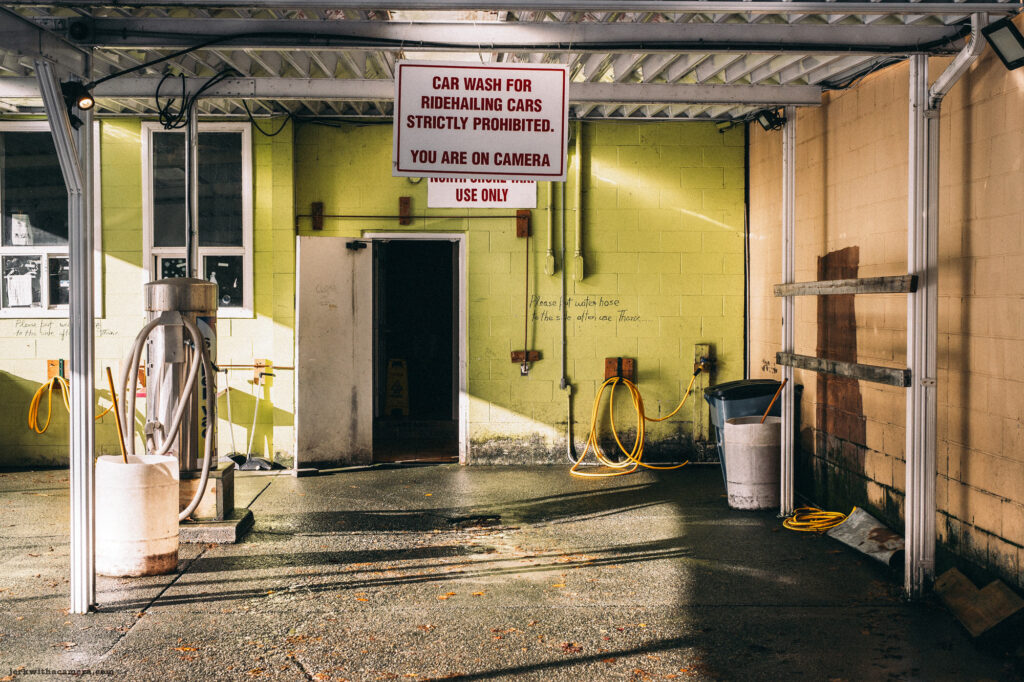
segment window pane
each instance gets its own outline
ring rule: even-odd
[[[242,164],[241,151],[242,137],[240,133],[199,133],[199,245],[204,246],[242,246]]]
[[[159,267],[160,278],[187,277],[186,266],[186,259],[179,257],[166,257],[160,258]]]
[[[153,159],[153,222],[154,228],[153,245],[158,247],[171,246],[185,246],[185,177],[184,168],[185,138],[184,134],[171,132],[155,132],[152,137]]]
[[[218,285],[218,302],[220,307],[241,307],[243,303],[243,256],[233,256],[208,256],[204,258],[205,263],[204,270],[206,279]]]
[[[50,306],[69,305],[70,276],[69,257],[51,257],[48,259],[49,279],[49,302]]]
[[[242,246],[242,182],[241,133],[199,133],[199,244],[206,246]],[[154,132],[153,137],[153,176],[154,246],[184,246],[186,209],[185,198],[185,134],[178,132]]]
[[[41,308],[41,260],[39,256],[8,256],[2,258],[2,308]]]
[[[0,197],[2,201],[3,222],[2,235],[4,246],[66,245],[68,237],[67,217],[68,213],[67,194],[53,142],[48,132],[7,132],[0,133]]]

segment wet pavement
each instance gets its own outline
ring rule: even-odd
[[[727,509],[719,469],[706,465],[599,480],[571,478],[563,467],[465,467],[442,465],[345,470],[308,478],[238,473],[235,502],[249,505],[255,516],[255,529],[238,545],[182,545],[177,574],[136,579],[98,578],[98,613],[69,616],[67,471],[0,473],[0,679],[69,679],[68,672],[115,680],[663,680],[1021,680],[1016,662],[982,647],[937,603],[906,604],[900,597],[898,578],[887,568],[826,537],[784,530],[773,512],[741,512]]]

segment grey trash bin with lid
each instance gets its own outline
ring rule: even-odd
[[[749,379],[722,383],[705,389],[704,397],[711,409],[711,423],[714,428],[716,447],[725,481],[727,464],[724,449],[724,429],[727,419],[736,417],[759,416],[763,414],[781,383],[773,379]],[[799,408],[803,386],[795,384],[795,430],[799,432],[800,416]],[[781,417],[781,398],[772,406],[769,416]]]

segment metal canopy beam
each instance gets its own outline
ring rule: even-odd
[[[226,37],[216,45],[238,49],[297,49],[317,47],[436,50],[460,49],[487,52],[502,49],[549,52],[624,51],[689,51],[804,52],[854,54],[899,54],[944,48],[963,34],[963,27],[929,24],[887,24],[881,25],[790,23],[638,23],[628,22],[534,23],[500,22],[468,24],[464,22],[325,21],[234,18],[145,18],[105,19],[92,19],[93,46],[120,49],[143,49],[180,48],[196,45],[214,37]],[[75,19],[39,19],[39,24],[58,30]]]
[[[816,106],[820,104],[822,88],[812,86],[654,84],[570,83],[570,101],[574,103],[714,104],[743,104],[771,106]],[[203,93],[203,97],[288,100],[394,101],[394,81],[381,79],[273,78],[230,78],[217,83]],[[126,76],[98,84],[92,92],[96,98],[152,98],[161,79],[157,77],[136,77]],[[39,90],[34,78],[2,78],[0,82],[0,97],[6,99],[39,98]],[[166,81],[161,94],[167,96],[180,94],[180,81]],[[187,92],[196,92],[207,79],[186,79]]]
[[[586,0],[579,2],[568,0],[516,0],[510,3],[499,0],[389,0],[382,2],[367,0],[119,0],[110,4],[119,7],[198,7],[206,9],[226,8],[263,9],[370,9],[452,11],[477,10],[547,12],[653,12],[669,14],[794,14],[821,14],[918,15],[925,14],[962,15],[970,12],[1015,13],[1020,10],[1016,3],[1000,2],[884,2],[798,2],[767,1],[751,2],[742,1],[616,0]],[[46,4],[61,7],[97,7],[97,0],[57,0]],[[39,0],[5,0],[5,4],[11,6],[40,5]]]
[[[88,52],[81,47],[77,46],[6,9],[0,7],[0,49],[32,59],[43,59],[54,64],[58,64],[61,69],[81,77],[88,78]]]

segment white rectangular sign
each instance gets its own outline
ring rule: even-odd
[[[430,178],[428,182],[428,208],[536,208],[536,185],[535,181],[465,178]]]
[[[396,90],[393,141],[393,176],[464,177],[539,180],[564,180],[566,176],[566,150],[568,135],[568,68],[564,65],[475,65],[463,63],[401,62],[396,67]]]

